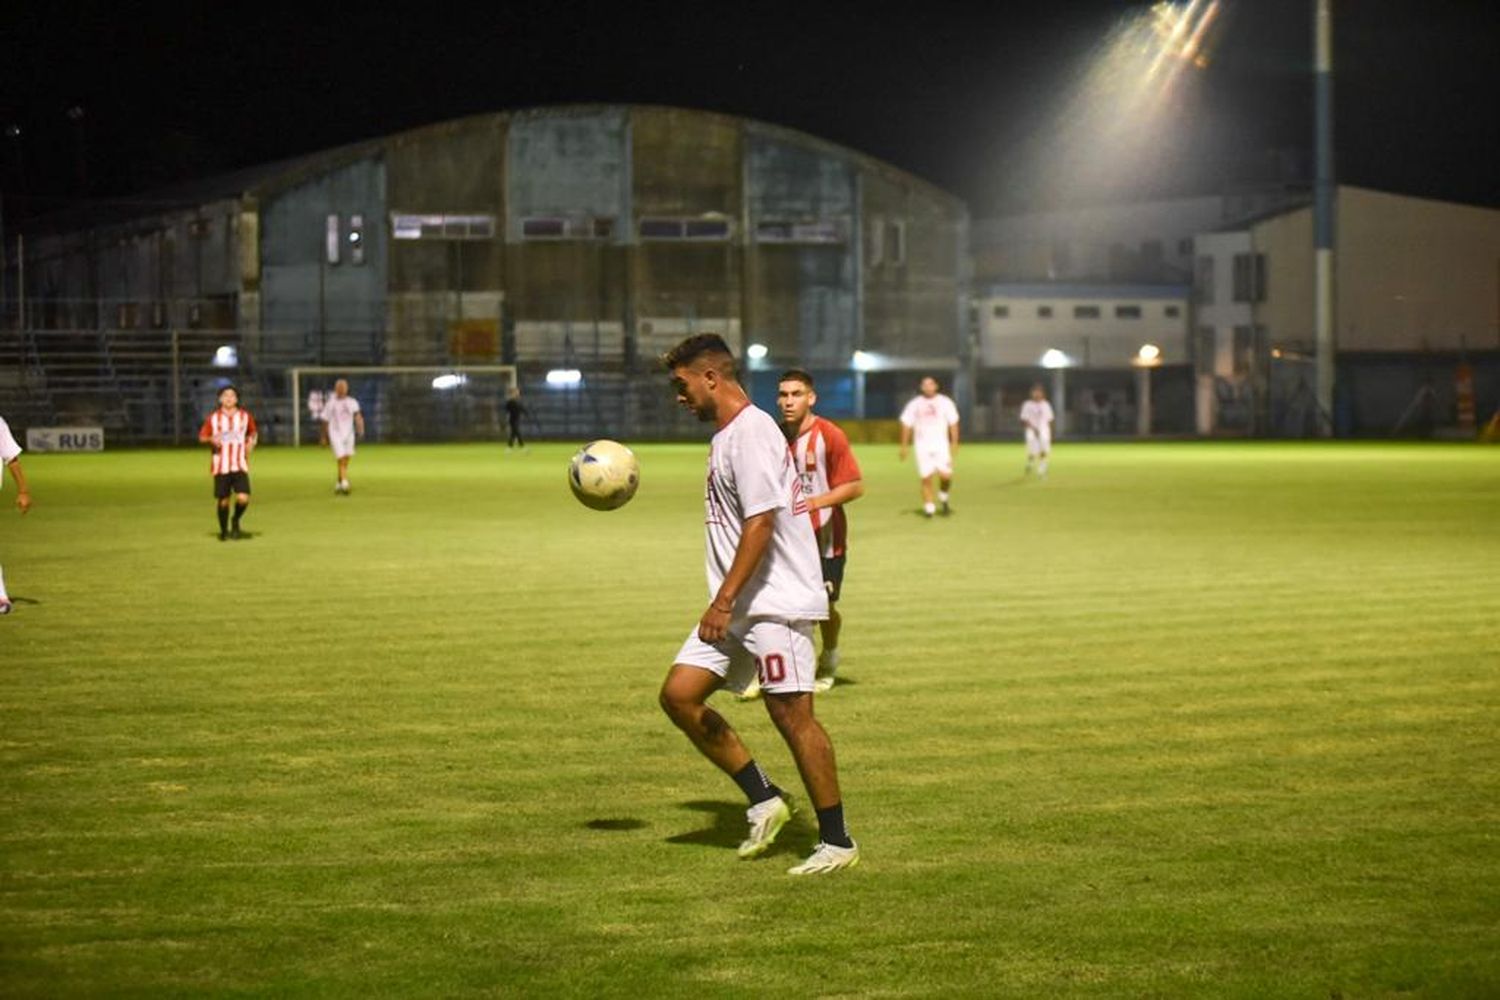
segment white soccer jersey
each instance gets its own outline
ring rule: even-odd
[[[0,466],[7,464],[20,456],[23,450],[15,439],[6,421],[0,417]],[[4,470],[0,468],[0,491],[4,488],[5,475]]]
[[[948,444],[948,428],[959,423],[959,415],[956,405],[950,397],[940,393],[930,397],[919,395],[907,403],[900,416],[900,422],[905,426],[913,429],[914,446],[920,451],[939,447],[946,448]]]
[[[331,439],[343,439],[352,437],[355,432],[354,416],[361,412],[360,404],[353,396],[347,396],[340,398],[331,396],[325,400],[321,413],[321,419],[328,424],[328,432]]]
[[[1022,406],[1020,410],[1020,420],[1027,429],[1034,429],[1043,434],[1049,433],[1051,423],[1054,419],[1054,412],[1049,402],[1045,400],[1036,400],[1028,399]]]
[[[710,447],[705,497],[706,567],[710,598],[716,595],[734,560],[746,518],[768,511],[776,510],[772,540],[764,558],[736,600],[733,619],[768,618],[786,621],[822,620],[829,614],[817,545],[799,479],[785,438],[777,422],[767,413],[749,405],[714,435]]]

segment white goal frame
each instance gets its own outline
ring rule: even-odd
[[[301,366],[288,369],[291,382],[293,447],[301,447],[301,415],[304,404],[300,388],[303,375],[331,375],[354,376],[362,374],[425,374],[434,375],[503,374],[508,376],[508,389],[516,389],[518,385],[517,367],[513,365],[475,365],[409,366],[396,365],[392,366]]]

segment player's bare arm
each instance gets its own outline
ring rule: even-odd
[[[900,442],[898,456],[900,461],[905,461],[912,438],[912,428],[904,424],[902,424],[900,434]]]
[[[854,501],[864,495],[864,488],[861,480],[854,480],[839,485],[824,493],[809,498],[807,502],[810,509],[820,509],[834,507]]]
[[[22,516],[28,512],[32,503],[26,479],[19,459],[13,459],[7,465],[10,471],[18,492],[16,505]]]
[[[327,446],[329,443],[328,419],[324,418],[319,421],[319,442],[320,446]]]
[[[365,423],[362,413],[356,412],[354,415],[354,423],[357,436],[362,440],[365,436]]]
[[[951,451],[956,452],[959,445],[959,424],[953,423],[948,425],[948,434]]]
[[[706,643],[717,643],[725,638],[735,603],[741,590],[760,564],[768,549],[774,533],[775,509],[752,516],[745,521],[734,559],[721,586],[700,621],[698,632],[699,638]]]

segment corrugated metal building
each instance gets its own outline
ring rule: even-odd
[[[824,408],[841,415],[891,416],[917,374],[904,363],[964,367],[968,215],[960,200],[888,164],[793,130],[715,113],[643,106],[571,106],[481,115],[400,133],[213,180],[164,195],[162,206],[70,225],[28,238],[25,256],[26,331],[156,332],[191,329],[234,331],[241,377],[251,375],[273,436],[292,408],[283,373],[295,365],[514,363],[548,431],[670,437],[697,430],[671,407],[651,362],[687,332],[717,331],[735,345],[765,344],[765,374],[796,363],[822,375]],[[543,375],[557,366],[582,370],[581,388],[547,392]],[[385,437],[418,437],[421,426],[401,426],[399,399],[392,399]],[[855,351],[882,363],[855,370]],[[45,374],[46,358],[26,358],[28,365]]]

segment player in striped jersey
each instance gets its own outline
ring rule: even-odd
[[[15,440],[6,421],[0,417],[0,464],[9,469],[17,489],[16,505],[22,516],[28,512],[32,504],[27,482],[20,460],[20,456],[23,450]],[[9,614],[12,609],[12,603],[6,591],[2,572],[0,572],[0,615]],[[3,470],[0,470],[0,490],[4,490]]]
[[[841,594],[847,547],[847,519],[842,506],[864,495],[861,472],[846,435],[836,424],[813,413],[817,398],[813,377],[802,369],[792,369],[782,373],[777,394],[783,430],[788,439],[811,513],[812,524],[819,543],[823,577],[829,596],[829,617],[819,624],[824,647],[818,658],[815,691],[823,692],[832,688],[839,658],[838,645],[843,620],[835,605]]]
[[[248,459],[258,440],[257,426],[250,412],[239,407],[237,390],[230,384],[222,388],[218,396],[220,407],[209,415],[200,429],[199,441],[212,446],[213,452],[211,464],[221,541],[241,537],[240,521],[249,503],[251,490]],[[230,507],[231,495],[235,500],[231,524]]]

